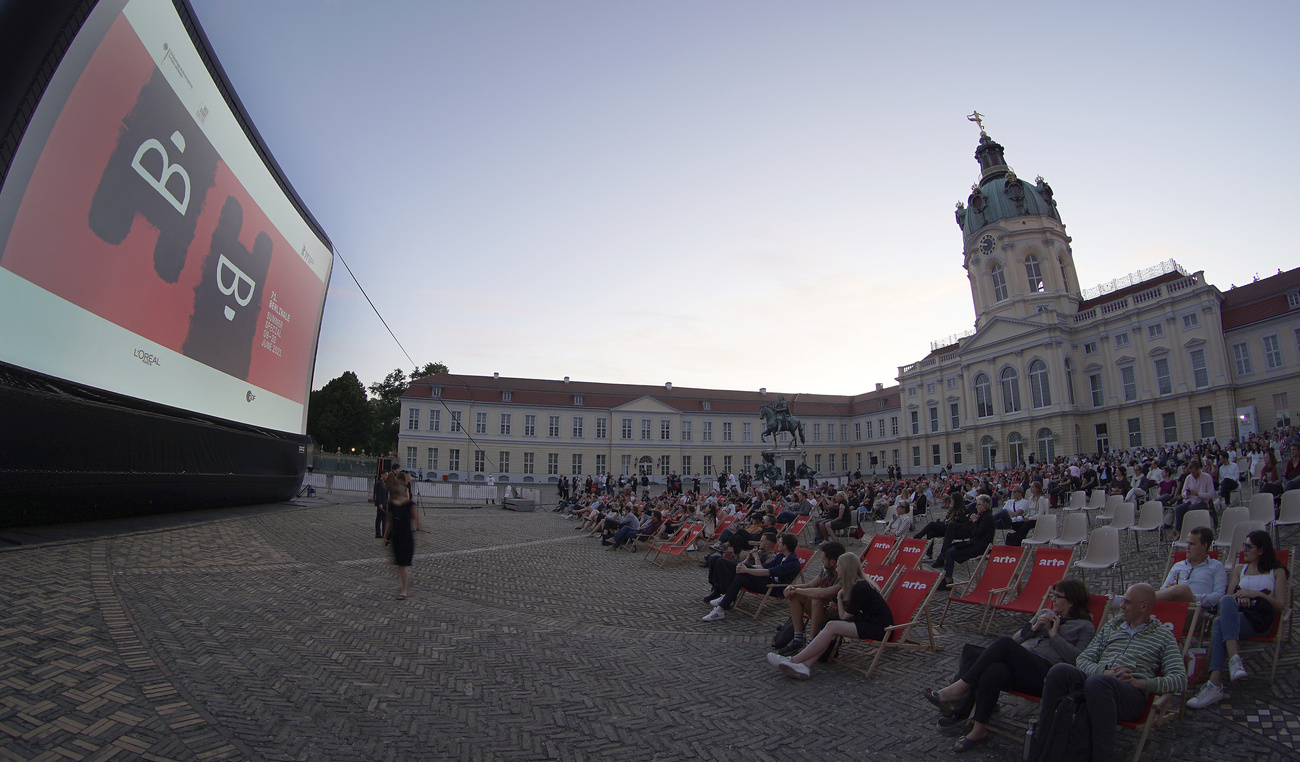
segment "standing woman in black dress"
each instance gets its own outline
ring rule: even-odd
[[[397,599],[402,600],[406,599],[415,542],[413,532],[421,530],[419,515],[410,497],[410,476],[399,468],[395,468],[389,475],[385,485],[388,491],[389,505],[384,535],[385,544],[391,547],[400,585],[400,589]]]

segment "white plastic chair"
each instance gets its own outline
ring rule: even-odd
[[[1095,517],[1100,521],[1109,521],[1113,519],[1115,515],[1115,510],[1117,506],[1123,504],[1124,500],[1124,496],[1120,495],[1110,495],[1106,497],[1105,505],[1101,512]]]
[[[1204,509],[1190,510],[1184,515],[1181,536],[1173,544],[1174,548],[1179,549],[1186,548],[1191,531],[1195,528],[1200,526],[1211,527],[1214,525],[1209,511]]]
[[[1272,523],[1277,516],[1274,506],[1274,496],[1270,493],[1260,493],[1251,498],[1249,505],[1249,514],[1251,520],[1263,521],[1266,523]]]
[[[1084,509],[1086,505],[1087,493],[1080,491],[1075,491],[1070,494],[1070,499],[1068,503],[1062,507],[1062,511],[1069,512],[1080,511]]]
[[[1124,502],[1118,505],[1114,510],[1114,516],[1110,525],[1118,531],[1123,531],[1128,529],[1134,524],[1135,518],[1136,508],[1133,503]]]
[[[1239,487],[1237,492],[1238,500],[1244,502],[1248,497],[1248,493],[1252,485],[1251,471],[1248,458],[1242,457],[1237,460],[1239,476],[1238,481]]]
[[[1021,545],[1030,546],[1039,546],[1048,544],[1056,538],[1057,530],[1057,516],[1053,514],[1045,514],[1038,517],[1035,525],[1023,541]]]
[[[1221,555],[1221,559],[1229,569],[1236,564],[1243,544],[1250,533],[1256,531],[1267,531],[1267,526],[1262,522],[1246,520],[1235,525],[1228,551]]]
[[[1243,506],[1235,506],[1227,509],[1221,518],[1219,535],[1214,543],[1214,547],[1227,548],[1230,552],[1234,549],[1233,538],[1233,531],[1238,523],[1251,520],[1250,509]]]
[[[1092,532],[1085,557],[1074,564],[1075,568],[1085,571],[1091,569],[1114,569],[1119,576],[1120,588],[1124,590],[1118,530],[1113,526],[1099,527]]]
[[[1090,496],[1084,508],[1085,511],[1101,510],[1106,506],[1107,496],[1105,492],[1099,487],[1092,491]]]
[[[1052,546],[1069,547],[1081,545],[1087,540],[1087,517],[1082,513],[1077,511],[1066,515],[1063,530],[1061,536],[1049,542]]]
[[[1163,543],[1165,526],[1163,514],[1164,506],[1157,501],[1149,501],[1141,507],[1137,523],[1129,527],[1130,531],[1134,532],[1135,548],[1140,553],[1140,544],[1138,538],[1138,532],[1160,531],[1160,542]]]
[[[1300,525],[1300,490],[1292,490],[1283,493],[1278,515],[1276,519],[1272,522],[1275,534],[1275,547],[1280,547],[1280,539],[1278,535],[1281,526],[1289,526]]]

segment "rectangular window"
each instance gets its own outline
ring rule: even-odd
[[[1289,412],[1288,392],[1282,392],[1273,395],[1273,402],[1275,422],[1277,427],[1289,427],[1291,423]]]
[[[1142,446],[1141,435],[1141,423],[1139,418],[1131,418],[1127,420],[1127,427],[1129,443],[1130,448]]]
[[[413,407],[408,410],[407,430],[418,431],[420,428],[420,409]]]
[[[1212,406],[1198,407],[1198,415],[1200,426],[1200,438],[1207,439],[1215,437],[1213,410]]]
[[[499,431],[500,435],[505,436],[511,435],[512,423],[512,413],[501,413],[499,416]]]
[[[430,391],[432,398],[441,398],[441,387],[431,387]]]
[[[747,455],[743,457],[743,469],[745,473],[750,473],[752,466],[752,456]]]
[[[582,454],[578,453],[572,454],[571,469],[571,475],[580,475],[583,473],[582,462]]]
[[[816,454],[814,462],[814,469],[819,472],[823,471],[822,466],[822,454]]]
[[[1269,370],[1279,369],[1283,367],[1282,354],[1280,350],[1280,344],[1277,335],[1271,335],[1262,337],[1263,348],[1265,353],[1266,367]]]
[[[510,453],[507,451],[499,451],[497,469],[499,473],[510,473]]]
[[[1083,347],[1083,351],[1085,355],[1092,355],[1097,353],[1097,344],[1094,340],[1094,342],[1088,342],[1084,343]]]
[[[1109,451],[1108,428],[1107,424],[1103,423],[1095,425],[1095,430],[1097,449],[1098,453],[1106,453]]]
[[[707,476],[709,475],[713,475],[712,456],[706,454],[703,458],[703,474]]]
[[[908,397],[911,398],[917,396],[917,387],[909,387],[908,392]]]
[[[547,475],[559,475],[559,457],[558,453],[547,453]]]
[[[1102,377],[1100,373],[1088,375],[1093,407],[1100,407],[1104,406],[1104,391],[1102,385]]]
[[[595,435],[595,439],[608,439],[608,425],[609,419],[604,417],[599,417],[595,419],[596,426]]]
[[[885,419],[882,418],[878,420],[878,430],[879,438],[886,438],[886,430]]]
[[[548,418],[548,432],[547,436],[550,438],[558,438],[560,435],[560,415],[550,415]]]
[[[431,409],[429,417],[429,430],[435,432],[440,431],[441,415],[441,410],[437,409]]]
[[[682,441],[692,441],[693,435],[693,422],[688,420],[683,420],[680,424]]]
[[[427,455],[427,470],[432,471],[436,470],[438,467],[438,448],[428,448]]]
[[[848,423],[844,423],[840,425],[840,441],[849,441],[848,434]],[[847,463],[846,466],[847,469]]]
[[[913,453],[913,466],[917,467],[921,466],[921,460],[920,447],[915,445],[912,449]]]
[[[535,466],[535,453],[531,452],[525,452],[523,455],[523,461],[522,472],[525,474],[533,474]]]
[[[453,471],[460,471],[460,450],[455,448],[448,450],[448,470]]]
[[[524,417],[524,436],[531,437],[536,436],[536,424],[537,416],[533,414],[526,414]]]
[[[1126,402],[1136,401],[1138,396],[1137,389],[1135,368],[1132,366],[1125,366],[1120,369],[1124,396]]]
[[[480,450],[476,450],[474,456],[474,471],[477,473],[483,473],[486,468],[486,457],[484,452]]]
[[[960,442],[954,442],[953,444],[952,463],[958,465],[962,463],[962,446]]]
[[[827,441],[832,442],[836,441],[836,435],[835,424],[829,423],[827,426],[826,431]]]
[[[1194,384],[1197,389],[1208,387],[1209,383],[1207,366],[1206,362],[1205,349],[1193,349],[1189,354],[1194,377]]]
[[[937,406],[929,407],[929,416],[930,432],[935,433],[939,431],[939,415]]]
[[[1131,342],[1129,333],[1124,332],[1114,335],[1114,344],[1116,348],[1120,348],[1129,346]]]
[[[652,423],[651,419],[645,418],[647,419],[641,419],[641,435],[640,440],[647,441],[651,440],[651,427]]]
[[[742,422],[742,442],[753,442],[753,427],[752,422]]]
[[[582,439],[584,436],[584,418],[581,416],[572,416],[572,438],[577,439]]]
[[[1295,309],[1300,308],[1300,291],[1294,291],[1287,294],[1288,304],[1288,309]]]
[[[722,422],[722,442],[733,442],[733,422]]]
[[[725,473],[732,473],[733,460],[733,456],[729,455],[725,455],[723,458],[724,463],[723,466]]]
[[[932,447],[932,466],[941,466],[941,446],[935,443]]]
[[[632,459],[631,455],[625,455],[627,454],[621,456],[621,473],[626,476],[631,474],[631,469]]]
[[[936,394],[936,382],[926,382],[926,394]]]
[[[406,449],[406,462],[405,467],[410,470],[414,470],[418,468],[417,462],[418,454],[418,448],[413,446],[408,446]]]
[[[671,419],[661,419],[660,423],[661,425],[661,440],[671,440]]]
[[[1167,357],[1159,357],[1154,362],[1157,381],[1158,394],[1161,396],[1171,394],[1173,390],[1169,362]]]
[[[502,391],[502,402],[510,402],[512,398],[512,391]]]
[[[958,403],[953,402],[949,404],[950,420],[950,428],[954,430],[960,428],[960,420]]]
[[[1199,326],[1199,316],[1195,313],[1191,313],[1186,315],[1182,316],[1182,323],[1184,331],[1196,328]]]
[[[459,433],[462,429],[461,422],[462,418],[461,417],[462,411],[450,411],[450,425],[449,429],[450,433]]]
[[[682,463],[682,474],[683,476],[691,474],[692,460],[691,456],[685,455],[681,457]]]
[[[863,454],[860,452],[856,454],[857,466],[857,470],[860,471],[862,467],[863,461]]]
[[[488,416],[486,412],[479,412],[475,414],[475,434],[485,435],[487,432],[487,422]]]
[[[605,454],[596,454],[596,474],[606,474],[607,457]]]
[[[713,442],[713,423],[710,421],[704,421],[702,424],[702,442]]]
[[[813,423],[812,428],[812,441],[817,442],[822,441],[822,425],[819,423]]]
[[[1249,354],[1249,348],[1247,343],[1243,342],[1242,343],[1234,344],[1232,348],[1237,375],[1242,376],[1252,374],[1252,367]]]
[[[1164,443],[1168,444],[1178,442],[1177,433],[1176,414],[1172,412],[1166,412],[1162,414],[1162,427],[1164,439]]]
[[[631,440],[633,437],[633,419],[625,417],[621,419],[621,439],[626,440]]]
[[[1159,323],[1155,323],[1147,326],[1148,339],[1156,339],[1164,336],[1163,324]]]
[[[583,395],[573,395],[573,405],[578,406],[583,405]]]
[[[909,413],[911,432],[914,435],[919,434],[919,411],[914,410]]]
[[[854,441],[862,441],[862,426],[861,422],[854,422]]]
[[[899,432],[899,425],[897,416],[892,416],[890,419],[891,428],[890,426],[891,436],[898,436]]]
[[[667,455],[662,455],[659,459],[659,472],[660,476],[668,476],[671,472],[671,456]]]
[[[900,451],[897,449],[892,449],[892,457],[893,463],[896,467],[900,465],[899,454]]]

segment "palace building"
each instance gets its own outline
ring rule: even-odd
[[[1071,246],[1051,188],[1040,176],[1032,184],[1016,176],[1004,159],[1004,148],[982,131],[975,155],[981,175],[956,213],[976,316],[974,330],[931,346],[929,354],[898,369],[897,385],[853,396],[784,394],[792,413],[805,424],[807,441],[777,463],[792,469],[807,451],[807,463],[823,475],[882,472],[892,464],[911,474],[1005,466],[1126,448],[1231,436],[1291,423],[1288,397],[1300,379],[1300,268],[1224,292],[1171,260],[1092,289],[1080,289]],[[398,456],[406,467],[436,478],[534,483],[558,481],[559,475],[628,474],[700,476],[751,471],[765,448],[758,406],[777,402],[778,393],[717,390],[444,374],[414,380],[402,395]]]

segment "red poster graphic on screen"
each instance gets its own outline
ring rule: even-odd
[[[18,276],[121,327],[229,375],[300,403],[305,403],[314,342],[325,286],[242,186],[176,96],[125,18],[119,16],[83,71],[54,126],[29,183],[0,264]]]

